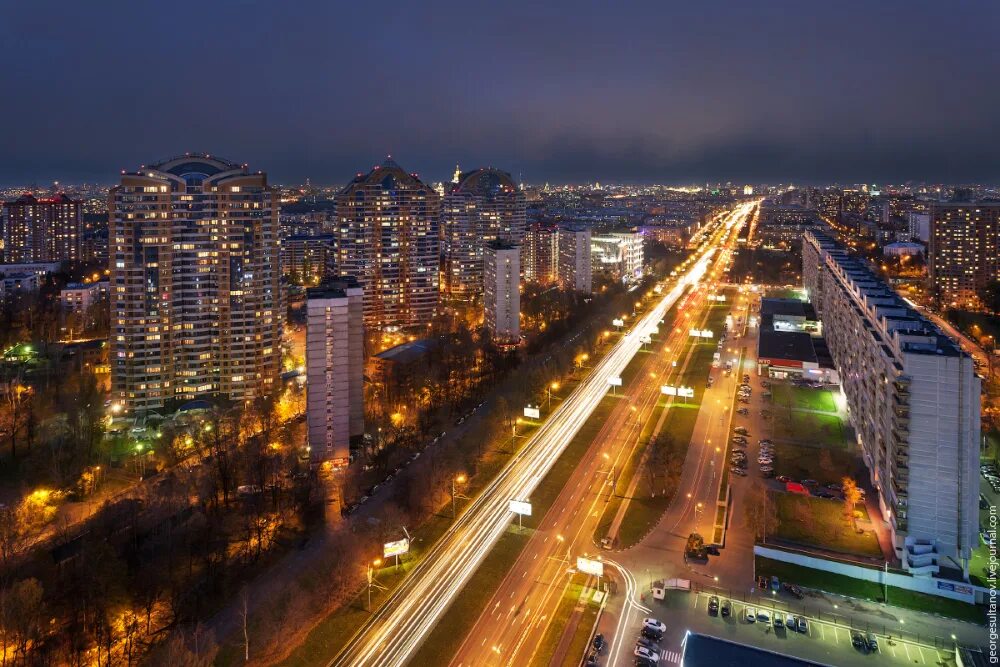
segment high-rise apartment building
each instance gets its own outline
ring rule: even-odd
[[[521,246],[503,241],[492,241],[486,245],[484,267],[484,316],[485,326],[495,341],[502,344],[515,345],[520,341],[520,302],[519,295]]]
[[[522,264],[525,281],[548,285],[556,282],[558,278],[558,250],[557,235],[558,229],[556,225],[542,222],[534,222],[527,227],[524,243],[522,247]]]
[[[931,290],[943,304],[970,307],[978,306],[980,290],[993,281],[1000,280],[1000,203],[940,203],[932,206],[930,216],[930,233],[928,259],[928,276]]]
[[[280,346],[284,314],[278,236],[278,197],[263,172],[251,173],[243,166],[216,157],[188,154],[121,175],[121,183],[109,193],[112,331],[111,336],[112,401],[128,412],[140,412],[199,397],[218,397],[235,400],[247,399],[268,391],[280,373]]]
[[[525,197],[508,173],[492,168],[485,168],[461,174],[442,201],[441,227],[443,264],[442,269],[443,290],[449,297],[460,300],[475,300],[483,294],[484,251],[487,244],[495,240],[518,244],[522,242],[525,231]]]
[[[972,359],[863,264],[830,238],[818,232],[806,232],[803,244],[803,281],[814,306],[821,318],[824,336],[840,376],[851,419],[884,519],[890,526],[895,552],[909,572],[919,575],[937,574],[943,567],[960,570],[968,577],[970,552],[978,546],[979,498],[980,383]]]
[[[568,226],[560,228],[557,233],[558,251],[558,279],[563,289],[587,293],[592,292],[591,230],[587,227]]]
[[[25,194],[16,200],[4,202],[0,216],[0,235],[2,263],[49,262],[75,262],[80,260],[81,222],[82,202],[60,194],[39,199],[31,194]]]
[[[352,438],[363,436],[364,426],[363,382],[364,364],[363,310],[363,291],[354,277],[325,281],[322,285],[307,290],[306,307],[307,328],[306,339],[307,409],[308,441],[313,462],[331,461],[336,467],[349,463],[349,448]]]
[[[438,229],[440,199],[434,190],[389,158],[366,174],[360,174],[336,196],[336,218],[333,231],[336,254],[334,262],[338,276],[355,276],[364,290],[364,326],[374,329],[395,329],[429,326],[437,310],[439,285],[439,248]]]

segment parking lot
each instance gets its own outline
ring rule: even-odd
[[[853,627],[862,635],[871,632],[877,637],[878,648],[874,652],[852,646],[851,628],[846,625],[801,614],[783,602],[766,598],[758,604],[732,600],[732,614],[727,618],[717,615],[710,615],[708,609],[710,593],[687,593],[690,612],[680,615],[679,621],[688,623],[687,629],[830,665],[847,665],[876,663],[890,665],[955,665],[954,654],[948,650],[901,640],[897,637],[890,639],[890,634],[881,628]],[[808,627],[806,633],[774,628],[773,619],[776,613],[806,618]],[[749,623],[745,620],[747,607],[768,612],[771,622],[766,626],[762,623]]]

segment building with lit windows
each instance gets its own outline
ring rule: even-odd
[[[336,254],[334,262],[338,276],[355,276],[364,291],[364,324],[371,329],[399,329],[429,326],[437,310],[439,294],[439,250],[438,227],[441,200],[436,192],[414,175],[407,173],[392,158],[388,158],[366,174],[360,174],[336,196],[336,221],[333,231]]]
[[[643,263],[644,259],[642,234],[636,230],[618,232],[613,232],[591,236],[591,251],[593,267],[593,271],[606,274],[626,284],[632,284],[639,281],[643,275]]]
[[[364,431],[363,376],[364,371],[363,290],[353,277],[327,281],[306,291],[306,322],[307,424],[311,460],[318,463],[329,461],[336,466],[348,465],[351,440],[362,436]]]
[[[279,376],[284,308],[280,283],[281,272],[278,236],[278,195],[263,172],[250,173],[245,166],[211,156],[188,154],[122,174],[120,184],[110,190],[111,342],[112,399],[115,407],[133,414],[168,407],[172,402],[211,397],[244,401],[269,390]]]
[[[525,238],[522,248],[522,267],[525,281],[547,285],[555,283],[558,278],[558,260],[557,225],[541,222],[534,222],[527,227]]]
[[[459,300],[476,300],[483,294],[483,273],[485,248],[490,242],[497,240],[518,244],[522,242],[525,231],[525,196],[508,173],[492,168],[486,168],[460,174],[457,181],[442,200],[441,226],[443,263],[442,268],[443,291],[450,297]]]
[[[492,241],[485,246],[484,277],[484,321],[487,330],[495,341],[502,344],[515,345],[520,342],[520,261],[521,249],[519,245],[501,241]]]
[[[803,281],[821,321],[824,338],[839,375],[855,432],[885,521],[889,524],[896,554],[909,572],[916,575],[933,575],[945,569],[962,572],[968,579],[970,554],[978,545],[979,509],[980,380],[970,357],[872,272],[870,268],[829,237],[817,232],[806,232],[803,244]]]
[[[3,263],[40,262],[75,262],[80,260],[81,220],[82,202],[60,193],[51,197],[37,198],[31,194],[25,194],[16,200],[4,202],[0,216],[0,238]]]
[[[975,308],[979,303],[979,292],[992,281],[1000,280],[1000,203],[939,203],[932,206],[930,216],[930,233],[928,257],[928,274],[931,291],[944,304]]]
[[[558,281],[564,290],[592,293],[591,229],[587,227],[575,226],[568,226],[559,228],[557,233],[558,255]]]

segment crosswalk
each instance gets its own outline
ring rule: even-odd
[[[675,663],[680,664],[681,655],[678,651],[669,651],[669,650],[662,653],[660,662]]]

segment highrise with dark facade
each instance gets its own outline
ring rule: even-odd
[[[449,296],[458,300],[474,300],[483,295],[484,255],[487,244],[493,241],[521,244],[525,231],[525,197],[508,173],[493,168],[486,168],[460,174],[457,181],[442,200],[443,290]]]
[[[284,314],[278,236],[278,198],[263,172],[250,173],[247,167],[215,157],[189,154],[125,173],[109,195],[112,329],[111,336],[112,401],[129,413],[161,408],[171,402],[206,397],[246,400],[268,390],[280,375],[280,346]]]
[[[429,326],[437,310],[439,285],[439,249],[438,230],[440,199],[436,192],[415,175],[407,173],[390,157],[366,174],[360,174],[336,196],[336,218],[333,231],[336,254],[335,264],[338,275],[356,277],[364,292],[364,326],[374,329],[403,329]]]

